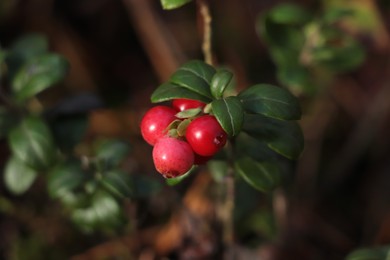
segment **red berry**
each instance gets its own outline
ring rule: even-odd
[[[153,160],[157,171],[167,178],[178,177],[189,171],[192,166],[194,162],[194,154],[190,146],[187,142],[172,137],[166,136],[157,141],[153,149]]]
[[[185,99],[175,99],[172,101],[172,105],[176,110],[181,111],[182,111],[195,108],[203,108],[206,104],[202,102],[197,100]]]
[[[141,134],[146,142],[153,146],[159,138],[163,137],[166,133],[167,128],[171,122],[176,119],[175,115],[177,112],[172,108],[165,106],[155,106],[146,112],[142,119],[140,126],[141,130]]]
[[[188,126],[185,135],[188,142],[191,146],[194,152],[202,156],[212,156],[222,148],[225,144],[227,139],[227,135],[218,122],[214,116],[209,115],[205,115],[197,118],[192,121]]]

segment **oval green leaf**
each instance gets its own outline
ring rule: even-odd
[[[285,89],[271,85],[267,84],[259,84],[251,87],[241,92],[238,96],[242,103],[244,108],[247,112],[252,113],[261,114],[270,117],[285,120],[296,120],[300,119],[301,115],[300,105],[297,98]]]
[[[192,166],[192,167],[189,171],[182,175],[178,177],[174,178],[168,178],[166,179],[166,183],[170,186],[174,186],[178,184],[188,177],[189,177],[196,167],[197,166]]]
[[[256,189],[263,192],[270,192],[280,184],[281,180],[281,173],[279,168],[276,162],[258,162],[248,157],[244,157],[239,159],[235,162],[235,168],[237,172],[241,175],[246,182]]]
[[[55,54],[45,54],[40,56],[30,59],[16,74],[12,81],[12,89],[15,97],[17,101],[22,102],[29,98],[30,98],[49,87],[57,83],[62,80],[65,76],[67,72],[69,67],[68,63],[62,56]]]
[[[53,170],[51,170],[48,176],[48,191],[49,195],[53,198],[57,198],[62,199],[74,190],[82,186],[87,176],[83,170],[79,161],[69,161],[62,164],[57,165]]]
[[[161,4],[163,8],[163,9],[168,10],[175,9],[180,7],[186,4],[187,3],[191,2],[191,0],[161,0]]]
[[[161,85],[152,93],[151,98],[151,102],[153,103],[157,103],[166,101],[178,98],[184,98],[196,100],[208,103],[211,101],[211,98],[201,95],[188,89],[178,85],[170,83],[165,83]]]
[[[234,136],[238,134],[241,130],[242,125],[244,120],[244,111],[240,102],[237,97],[232,96],[226,98],[215,100],[211,103],[212,110],[214,115],[222,127],[226,132],[230,136]]]
[[[103,185],[108,191],[121,198],[128,198],[132,196],[133,192],[132,186],[132,182],[127,173],[118,170],[114,170],[104,174],[103,179],[102,177],[101,182]]]
[[[33,169],[26,165],[15,157],[11,157],[8,161],[5,167],[4,177],[4,181],[5,185],[8,189],[10,191],[14,194],[20,195],[27,191],[30,188],[37,176],[37,172]]]
[[[26,117],[17,127],[10,131],[8,138],[9,144],[13,154],[22,162],[36,170],[41,170],[50,166],[54,161],[56,154],[56,150],[54,146],[52,137],[48,127],[40,118],[34,117]]]
[[[222,97],[225,90],[231,81],[233,77],[233,75],[230,71],[223,69],[222,69],[218,71],[217,72],[213,77],[211,81],[210,89],[212,94],[215,98],[219,98]]]
[[[390,252],[390,247],[388,246],[381,246],[383,247],[364,248],[358,249],[350,253],[345,259],[348,260],[386,260],[389,258]]]
[[[300,127],[296,122],[292,121],[286,121],[278,120],[270,118],[260,115],[256,115],[246,114],[242,130],[260,141],[266,143],[268,147],[277,153],[289,159],[298,159],[300,156],[304,148],[304,140],[302,131]]]
[[[130,145],[126,142],[121,140],[111,139],[101,139],[96,142],[94,146],[96,159],[103,165],[103,169],[111,169],[119,166],[119,165],[128,155],[130,151]]]

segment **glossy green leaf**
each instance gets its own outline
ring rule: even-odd
[[[95,153],[96,159],[102,163],[104,167],[103,169],[110,169],[118,166],[128,155],[130,151],[130,145],[126,142],[120,140],[112,139],[103,139],[97,141],[95,145]]]
[[[302,131],[300,127],[296,122],[292,121],[285,121],[274,119],[259,115],[246,114],[245,119],[242,130],[262,142],[266,143],[268,147],[277,153],[289,159],[298,159],[302,152],[304,147],[304,140]]]
[[[191,121],[191,119],[186,119],[182,121],[181,122],[178,126],[177,129],[177,134],[180,136],[185,136],[186,130]]]
[[[162,5],[163,9],[169,10],[178,8],[192,1],[190,0],[160,0]]]
[[[237,172],[241,175],[246,182],[256,189],[260,191],[266,192],[270,192],[280,184],[281,180],[281,175],[280,170],[276,162],[259,162],[252,159],[248,157],[244,157],[239,159],[235,162],[235,168]]]
[[[234,147],[236,156],[239,158],[243,157],[248,156],[255,160],[260,161],[268,161],[275,160],[279,155],[271,149],[264,140],[259,139],[249,135],[243,131],[237,136]]]
[[[388,246],[383,246],[381,247],[365,248],[355,250],[346,256],[345,260],[388,260],[390,255],[390,247]]]
[[[175,84],[181,86],[206,97],[211,99],[212,97],[210,90],[210,85],[212,77],[215,73],[215,69],[211,66],[201,61],[194,60],[196,61],[191,61],[187,63],[182,66],[171,76],[170,81]]]
[[[241,130],[242,125],[244,120],[244,111],[240,102],[238,98],[234,96],[216,100],[211,103],[212,110],[214,115],[222,127],[226,132],[230,136],[234,136],[238,134]]]
[[[75,190],[80,188],[84,183],[88,176],[83,170],[79,161],[69,161],[58,165],[50,171],[47,181],[48,183],[48,193],[52,198],[56,198],[63,199],[63,197],[68,196],[68,193],[73,193]]]
[[[233,77],[233,75],[230,71],[223,69],[221,69],[215,73],[211,81],[210,89],[212,94],[215,98],[219,98],[222,97],[225,90],[231,81]]]
[[[247,112],[252,113],[261,114],[269,117],[286,120],[296,120],[300,119],[301,115],[300,105],[297,98],[293,96],[290,92],[282,88],[267,84],[259,84],[251,87],[241,92],[238,96],[242,103],[244,108]]]
[[[5,185],[8,189],[10,191],[15,194],[21,194],[25,192],[30,188],[37,176],[37,172],[14,157],[11,157],[8,161],[5,167],[4,176],[4,181]]]
[[[165,83],[161,85],[152,93],[151,98],[151,102],[153,103],[157,103],[166,101],[178,98],[184,98],[202,101],[202,102],[209,103],[211,100],[211,98],[201,95],[188,89],[178,85],[170,83]]]
[[[166,183],[171,186],[177,185],[178,184],[184,180],[185,179],[189,177],[196,167],[197,166],[192,166],[192,167],[189,171],[182,175],[178,177],[174,178],[168,178],[166,179]]]
[[[69,67],[68,63],[62,56],[55,54],[45,54],[31,59],[17,72],[12,81],[12,89],[14,93],[16,100],[21,102],[26,100],[26,99],[30,98],[49,87],[57,83],[64,78],[67,72]]]
[[[53,163],[56,156],[56,150],[54,146],[50,131],[45,122],[43,122],[40,118],[34,117],[27,117],[16,127],[10,131],[8,138],[10,147],[15,157],[34,169],[40,170],[49,167]]]
[[[121,171],[118,170],[114,170],[104,174],[103,179],[102,177],[101,182],[108,191],[112,193],[121,198],[128,198],[132,196],[133,194],[132,182],[130,178],[129,177],[128,173]]]

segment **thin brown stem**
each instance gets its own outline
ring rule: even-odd
[[[207,0],[200,0],[198,1],[199,5],[199,11],[203,21],[203,36],[202,49],[204,57],[205,62],[211,65],[213,64],[212,46],[211,45],[212,31],[211,26],[212,18]]]

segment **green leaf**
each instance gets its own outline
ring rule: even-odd
[[[215,69],[209,65],[205,63],[198,61],[193,61],[186,64],[181,67],[171,76],[170,81],[175,84],[181,86],[206,97],[211,99],[212,98],[210,90],[211,77],[215,73]]]
[[[7,188],[13,193],[19,195],[25,192],[30,188],[37,176],[37,172],[14,157],[11,157],[8,161],[5,167],[4,177],[4,181]]]
[[[180,7],[192,1],[190,0],[160,0],[162,5],[163,9],[168,10],[175,9]]]
[[[121,220],[121,210],[119,205],[117,201],[109,194],[105,192],[97,192],[93,197],[91,203],[88,207],[80,208],[74,210],[72,215],[72,219],[80,228],[86,232],[91,232],[97,229],[110,229],[116,227],[120,224]]]
[[[22,120],[22,121],[17,127],[10,131],[8,138],[9,144],[13,154],[22,162],[36,170],[42,170],[52,165],[56,156],[56,150],[54,146],[51,134],[46,124],[39,118],[30,116]]]
[[[53,198],[57,198],[62,199],[68,195],[68,193],[73,193],[74,191],[82,186],[87,178],[86,174],[83,170],[79,161],[68,161],[68,162],[57,165],[54,169],[50,171],[47,181],[48,181],[48,191],[49,195]]]
[[[158,181],[148,176],[142,175],[132,175],[131,174],[134,191],[134,196],[137,198],[147,198],[155,194],[161,190],[162,186],[161,182]]]
[[[299,5],[287,3],[282,4],[278,5],[269,11],[269,16],[272,21],[276,23],[283,24],[287,24],[291,25],[296,24],[301,24],[306,22],[310,20],[311,16],[309,12],[299,6]]]
[[[280,184],[281,180],[281,175],[280,170],[276,162],[257,162],[252,159],[248,157],[238,159],[235,163],[235,168],[237,172],[241,175],[246,182],[256,189],[260,191],[266,192],[270,192]]]
[[[177,134],[180,136],[185,136],[186,130],[191,121],[190,119],[186,119],[182,121],[181,122],[177,127]]]
[[[343,7],[334,7],[332,8],[331,8],[324,13],[323,19],[325,22],[330,24],[336,22],[341,19],[347,17],[352,16],[355,14],[355,10]]]
[[[177,113],[175,116],[178,118],[184,119],[187,118],[193,117],[199,114],[202,110],[202,108],[191,108],[193,109],[188,109]]]
[[[301,115],[300,105],[297,98],[293,96],[290,92],[282,88],[267,84],[259,84],[251,87],[241,92],[238,96],[242,103],[244,108],[247,112],[265,115],[265,116],[285,120],[296,120],[300,119]]]
[[[49,87],[57,83],[62,80],[65,76],[68,70],[68,63],[62,56],[55,54],[45,54],[31,59],[19,70],[15,76],[12,81],[12,89],[14,93],[15,98],[20,102],[32,97],[37,94]]]
[[[189,177],[196,167],[197,166],[192,166],[192,167],[189,171],[182,175],[178,177],[174,178],[168,178],[167,177],[166,182],[169,186],[173,186],[178,184],[188,177]]]
[[[242,130],[252,136],[261,141],[266,143],[268,147],[277,153],[289,159],[298,159],[303,150],[304,146],[304,140],[302,131],[300,127],[296,122],[292,121],[286,121],[278,120],[270,118],[260,115],[256,115],[246,114]]]
[[[211,101],[211,98],[201,95],[188,89],[175,84],[169,83],[165,83],[161,85],[152,93],[151,100],[151,102],[154,103],[162,102],[178,98],[184,98],[196,100],[208,103]]]
[[[14,127],[17,122],[18,118],[14,115],[8,110],[4,107],[0,106],[0,138],[2,138],[6,136],[12,128],[13,127]]]
[[[209,170],[211,174],[211,175],[216,182],[222,182],[225,178],[227,175],[229,170],[229,166],[227,162],[224,160],[211,160],[207,162],[208,171]]]
[[[248,156],[258,161],[267,161],[276,160],[278,154],[271,149],[264,140],[259,139],[249,135],[243,131],[237,136],[235,143],[235,153],[238,158]]]
[[[101,180],[101,181],[104,186],[108,191],[121,198],[128,198],[132,196],[133,194],[132,182],[127,173],[125,172],[120,171],[116,170],[114,170],[107,173],[106,172]]]
[[[390,247],[388,246],[381,246],[383,247],[364,248],[355,250],[348,255],[347,254],[346,260],[385,260],[389,259],[390,251]]]
[[[222,69],[218,71],[217,72],[213,77],[211,81],[211,84],[210,89],[212,94],[215,98],[219,98],[222,97],[225,90],[231,81],[233,77],[233,75],[230,71],[223,69]]]
[[[242,125],[244,120],[244,111],[240,102],[238,98],[234,96],[216,100],[211,103],[212,110],[214,115],[222,127],[226,132],[230,136],[234,136],[238,134],[241,130]]]
[[[128,155],[130,151],[130,145],[126,142],[120,140],[110,139],[101,139],[96,142],[95,147],[95,154],[97,160],[104,164],[104,169],[111,169],[117,167]]]

